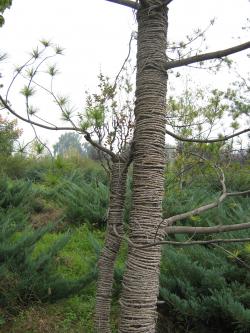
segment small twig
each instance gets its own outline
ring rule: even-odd
[[[129,48],[127,56],[124,61],[117,75],[116,76],[113,86],[113,89],[115,89],[117,84],[118,79],[126,64],[129,59],[131,52],[132,40],[133,42],[134,37],[134,33],[132,32],[130,37],[129,44]]]
[[[216,247],[220,249],[231,256],[241,264],[248,269],[250,269],[250,266],[246,264],[246,262],[239,258],[238,257],[237,255],[236,255],[232,252],[226,249],[221,246],[220,246],[217,244],[213,244],[214,247]]]

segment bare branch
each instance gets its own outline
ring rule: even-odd
[[[114,233],[118,238],[126,240],[129,244],[130,246],[138,249],[149,248],[154,246],[167,245],[185,246],[194,245],[205,245],[223,243],[232,243],[245,242],[249,242],[250,238],[222,239],[201,240],[193,241],[180,242],[178,241],[155,241],[141,245],[138,245],[133,242],[127,237],[119,234],[115,225],[114,223],[113,227],[113,231]]]
[[[190,211],[180,214],[175,215],[163,220],[162,221],[158,226],[155,235],[154,239],[156,240],[160,227],[164,224],[166,225],[163,231],[167,233],[166,229],[171,227],[175,222],[203,213],[213,208],[215,208],[219,206],[219,204],[223,202],[227,197],[232,196],[246,195],[250,194],[250,190],[238,192],[226,192],[225,184],[224,179],[221,179],[223,190],[223,191],[219,198],[215,201],[209,204],[201,206]]]
[[[137,10],[139,7],[139,5],[137,1],[135,2],[136,1],[124,0],[105,0],[107,1],[121,5]]]
[[[237,192],[227,192],[227,190],[225,182],[225,176],[223,171],[221,167],[217,165],[213,165],[213,167],[216,171],[219,177],[220,182],[222,186],[222,190],[221,194],[217,200],[209,204],[204,205],[187,212],[175,215],[163,220],[159,224],[156,229],[154,240],[155,242],[159,231],[163,224],[164,226],[165,224],[164,231],[166,233],[165,229],[171,226],[176,222],[190,217],[192,216],[199,215],[204,212],[213,208],[215,208],[219,206],[228,196],[233,196],[246,195],[250,194],[250,190],[243,191]],[[195,153],[191,153],[191,154],[209,162],[206,158]]]
[[[128,7],[133,9],[138,10],[140,6],[139,3],[139,1],[123,0],[105,0],[107,1]],[[165,0],[164,3],[166,6],[172,2],[174,0]]]
[[[116,154],[111,151],[105,147],[95,141],[92,140],[90,134],[88,133],[86,133],[84,137],[86,140],[87,141],[93,146],[99,150],[100,150],[111,156],[111,157],[115,159],[117,158]],[[81,132],[83,133],[82,129]]]
[[[140,246],[134,246],[137,248],[146,248],[154,246],[163,245],[167,245],[165,244],[172,245],[182,246],[197,245],[205,245],[223,243],[232,243],[245,242],[249,242],[250,240],[250,238],[242,238],[236,239],[238,238],[234,239],[217,239],[205,240],[189,241],[185,242],[171,241],[167,241],[155,242],[153,243]]]
[[[132,42],[134,38],[134,33],[132,32],[130,37],[129,44],[128,54],[127,55],[118,73],[116,76],[113,86],[113,89],[115,89],[117,84],[118,79],[121,73],[124,69],[125,66],[129,59],[131,52]]]
[[[169,226],[173,225],[176,222],[187,218],[193,216],[198,215],[209,210],[213,208],[218,207],[219,204],[226,199],[227,195],[227,193],[223,193],[217,200],[209,204],[201,206],[190,211],[180,214],[170,217],[164,220],[165,224],[166,222],[168,227]]]
[[[210,209],[218,207],[220,203],[222,203],[227,197],[232,196],[246,195],[250,194],[250,190],[246,190],[248,191],[234,192],[225,192],[221,194],[219,198],[215,201],[209,204],[201,206],[190,211],[180,214],[173,216],[163,220],[166,224],[166,228],[172,226],[175,222],[188,218],[192,216],[198,215],[205,212]]]
[[[227,56],[247,49],[250,48],[250,41],[245,43],[244,43],[230,48],[213,52],[203,54],[199,54],[194,56],[182,59],[171,61],[166,64],[166,70],[179,67],[184,66],[195,63],[214,59],[219,59]]]
[[[3,97],[0,94],[0,101],[1,103],[8,111],[19,119],[25,122],[38,127],[50,130],[59,131],[63,130],[66,131],[76,131],[82,134],[85,134],[85,139],[91,144],[98,149],[99,149],[109,155],[113,158],[116,158],[116,154],[111,151],[105,147],[104,147],[98,143],[92,140],[90,134],[86,131],[81,128],[75,127],[62,127],[45,125],[26,118],[22,116],[13,110]]]
[[[242,230],[250,228],[250,222],[246,223],[228,225],[218,225],[210,227],[201,227],[171,226],[165,228],[165,230],[168,235],[171,234],[194,234],[192,235],[201,234],[209,234],[225,232],[236,231]]]
[[[186,142],[203,143],[210,143],[226,141],[230,139],[245,133],[250,132],[250,128],[246,128],[246,129],[239,131],[230,135],[226,135],[226,136],[213,139],[201,139],[185,138],[178,135],[166,129],[166,133],[177,140]]]

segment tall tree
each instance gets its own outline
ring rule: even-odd
[[[168,20],[167,15],[168,10],[164,1],[151,1],[142,1],[137,13],[138,27],[137,58],[136,96],[135,109],[134,161],[133,170],[133,200],[130,225],[130,238],[132,242],[140,246],[154,240],[155,230],[161,222],[161,212],[163,193],[165,157],[165,134],[167,75],[165,70],[166,62],[166,49]],[[130,245],[127,262],[127,266],[123,281],[123,290],[121,298],[121,318],[119,332],[154,332],[156,320],[156,307],[159,285],[160,245],[152,248],[135,248]],[[162,237],[159,232],[159,240]]]
[[[5,155],[7,156],[12,154],[14,149],[14,144],[21,134],[21,130],[16,127],[16,120],[12,120],[12,121],[5,119],[0,115],[0,153],[1,155]]]
[[[73,153],[76,153],[80,155],[83,155],[83,149],[82,145],[80,141],[81,140],[81,136],[77,133],[65,133],[60,136],[58,142],[53,146],[55,155],[68,156]]]
[[[142,333],[155,332],[156,318],[156,307],[159,283],[158,281],[161,249],[157,242],[154,247],[147,247],[148,242],[154,243],[156,239],[162,240],[164,236],[161,220],[161,203],[163,196],[163,184],[165,139],[166,99],[167,70],[173,68],[221,57],[243,50],[250,47],[250,42],[225,50],[195,56],[168,62],[166,56],[168,13],[167,5],[172,1],[156,0],[142,0],[138,2],[112,0],[112,2],[128,6],[137,10],[138,29],[137,58],[137,70],[135,112],[134,156],[133,177],[133,202],[130,225],[130,238],[128,258],[123,283],[123,290],[120,302],[121,306],[121,315],[119,329],[119,333],[132,332]],[[158,230],[157,237],[154,236]]]
[[[56,99],[57,103],[61,107],[66,120],[70,121],[71,127],[62,127],[42,124],[32,120],[30,116],[31,109],[27,107],[27,118],[21,116],[13,109],[8,101],[8,95],[4,98],[0,96],[0,100],[4,108],[21,119],[35,125],[52,130],[75,130],[85,135],[86,140],[109,157],[113,161],[110,210],[105,246],[99,265],[100,271],[98,285],[96,318],[95,319],[97,332],[110,332],[109,321],[110,298],[112,283],[112,276],[114,261],[123,235],[121,217],[121,213],[123,197],[123,185],[125,181],[122,170],[125,174],[132,155],[134,160],[133,171],[133,202],[128,240],[129,248],[126,271],[124,276],[121,300],[121,316],[119,326],[119,333],[154,333],[157,319],[156,307],[159,285],[158,281],[161,252],[161,244],[166,233],[175,233],[184,232],[188,234],[194,232],[194,227],[175,227],[173,224],[190,216],[195,215],[216,207],[229,196],[249,193],[249,191],[227,193],[223,172],[220,177],[222,188],[222,193],[216,201],[194,209],[188,212],[162,220],[161,209],[163,190],[165,155],[165,134],[176,136],[173,132],[166,132],[166,104],[167,70],[213,59],[220,59],[234,53],[250,48],[250,41],[228,49],[186,57],[179,56],[176,60],[169,60],[166,56],[167,41],[168,7],[171,0],[142,0],[138,1],[122,0],[106,0],[111,2],[129,7],[137,11],[138,28],[136,92],[135,109],[135,130],[132,148],[132,152],[123,157],[126,146],[114,153],[113,134],[109,136],[109,147],[101,141],[102,135],[103,113],[105,109],[99,99],[93,101],[98,105],[91,105],[91,126],[96,127],[99,140],[94,141],[88,128],[89,122],[80,122],[79,126],[75,126],[70,117],[70,113],[61,102]],[[31,72],[30,84],[23,90],[27,106],[29,98],[33,93],[31,85],[35,72]],[[250,223],[224,226],[222,231],[236,230],[249,228]],[[221,226],[216,226],[212,228],[202,228],[197,231],[202,234],[221,232]],[[228,139],[249,130],[249,128],[226,137],[212,140],[205,140],[205,142],[213,142]],[[113,92],[104,86],[112,101]],[[189,140],[184,138],[177,135],[179,140]],[[195,142],[204,140],[190,139]],[[36,58],[40,54],[35,52]],[[50,74],[56,72],[51,69]],[[115,174],[119,171],[119,177]],[[112,203],[112,199],[117,201]]]

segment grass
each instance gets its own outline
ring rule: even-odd
[[[84,296],[76,296],[53,304],[37,305],[30,307],[26,310],[24,310],[13,320],[12,324],[0,330],[1,333],[7,333],[5,332],[14,333],[62,333],[66,332],[73,333],[93,333],[92,320],[94,305],[93,296],[82,295]]]

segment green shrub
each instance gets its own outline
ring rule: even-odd
[[[20,181],[13,182],[6,178],[0,180],[0,282],[0,306],[12,313],[17,311],[22,307],[38,301],[53,301],[57,299],[65,297],[82,289],[91,282],[96,275],[95,267],[93,264],[90,273],[78,279],[65,279],[57,270],[57,263],[56,259],[59,253],[64,247],[69,239],[69,235],[64,235],[56,240],[50,247],[38,252],[36,250],[37,245],[47,232],[52,231],[53,227],[49,225],[44,228],[33,230],[28,224],[28,218],[27,211],[29,208],[29,199],[33,194],[31,184]]]
[[[248,247],[243,244],[225,244],[221,246],[192,246],[175,248],[168,246],[164,246],[160,282],[160,298],[166,302],[160,306],[162,332],[165,332],[164,327],[172,325],[169,323],[175,323],[176,332],[211,332],[224,333],[249,332],[250,322],[250,274],[249,270],[250,264],[250,258]],[[246,222],[250,216],[250,203],[248,198],[235,198],[226,202],[218,209],[212,210],[203,215],[196,221],[187,220],[186,224],[193,223],[199,223],[199,225],[229,224],[241,221]],[[250,237],[250,232],[246,230],[236,233],[220,234],[219,238],[225,237],[230,238]],[[184,235],[177,235],[171,239],[182,241],[189,241]],[[199,236],[193,235],[192,240],[196,240]],[[198,239],[208,239],[203,236]]]
[[[107,186],[97,179],[92,178],[89,182],[84,179],[84,175],[76,174],[67,179],[65,178],[52,189],[50,195],[57,204],[65,209],[65,212],[67,220],[74,225],[79,225],[86,222],[99,227],[105,223],[107,216],[107,212],[109,196],[109,191]]]

